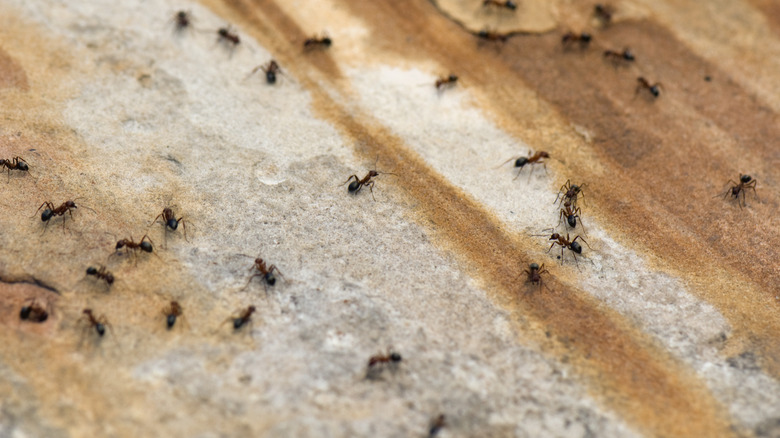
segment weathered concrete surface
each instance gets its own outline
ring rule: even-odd
[[[612,26],[595,27],[588,4],[548,3],[557,30],[538,36],[514,36],[505,45],[484,45],[431,2],[420,1],[205,1],[201,4],[148,1],[142,7],[95,1],[75,3],[5,1],[0,14],[0,158],[22,157],[31,165],[29,174],[11,170],[0,205],[0,322],[3,326],[0,365],[0,436],[426,436],[430,421],[442,412],[448,417],[443,436],[780,436],[780,282],[777,184],[780,174],[777,18],[765,2],[620,2]],[[585,185],[582,212],[588,246],[576,265],[567,251],[561,266],[542,231],[560,224],[555,194],[566,180]],[[758,198],[749,192],[745,209],[715,196],[742,172],[758,178]],[[155,243],[156,254],[112,255],[117,239],[148,234]],[[401,365],[365,379],[367,358],[390,348],[404,355]],[[503,161],[531,150],[547,150],[553,159],[519,175]],[[44,226],[34,210],[48,199],[57,205],[75,197],[79,209]],[[247,284],[254,256],[276,265],[285,276],[265,291],[260,277]],[[342,184],[350,174],[364,175],[375,164],[382,172],[373,189],[350,196]],[[560,34],[569,29],[590,29],[595,42],[585,51],[560,49]],[[168,204],[185,217],[187,236],[149,224]],[[112,327],[103,340],[78,321],[85,306],[105,315]],[[33,298],[52,310],[42,325],[18,320],[21,307]],[[253,324],[235,334],[225,319],[248,304],[257,306]],[[617,66],[603,60],[601,51],[629,46],[638,56],[635,65]],[[657,101],[633,94],[637,75],[664,83]],[[275,58],[285,72],[273,87],[250,70]],[[183,304],[185,318],[168,332],[161,311],[173,299]],[[549,269],[542,288],[524,283],[523,270],[533,261]],[[335,41],[330,50],[302,52],[304,38],[325,32]],[[216,29],[230,22],[242,40],[234,51],[217,41]],[[111,289],[83,272],[95,264],[104,264],[117,278]],[[179,10],[191,11],[194,28],[176,34],[171,17]],[[438,75],[459,74],[458,86],[438,93],[433,86]],[[720,38],[714,28],[729,29],[731,38]],[[489,26],[474,20],[470,31]]]

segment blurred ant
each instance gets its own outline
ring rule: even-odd
[[[59,207],[55,207],[54,204],[49,201],[44,202],[36,211],[36,215],[45,205],[46,209],[42,212],[41,217],[42,222],[46,222],[46,227],[45,225],[44,232],[45,232],[48,222],[52,217],[57,216],[62,216],[66,213],[69,213],[72,219],[72,209],[78,208],[73,200],[68,200],[60,205]],[[64,232],[65,221],[63,217],[63,230]]]
[[[231,49],[237,47],[240,42],[239,36],[231,31],[229,27],[224,27],[217,30],[218,36],[218,40],[223,43],[229,46]]]
[[[570,31],[563,35],[561,42],[564,48],[571,48],[574,44],[579,43],[579,47],[582,49],[586,48],[592,40],[592,36],[588,33],[583,32],[579,34]]]
[[[548,252],[556,245],[561,246],[561,265],[563,262],[563,252],[564,248],[572,251],[575,260],[575,264],[577,261],[576,254],[582,254],[582,249],[581,245],[576,240],[582,240],[590,248],[585,239],[580,236],[576,236],[573,240],[569,241],[569,233],[565,238],[561,235],[557,233],[553,233],[548,240],[553,241],[550,247],[547,251]]]
[[[480,31],[477,35],[481,41],[489,42],[493,42],[499,45],[505,43],[508,39],[508,35],[492,31],[486,29]]]
[[[429,430],[428,438],[434,438],[446,425],[445,418],[445,414],[441,414],[435,419],[434,419]]]
[[[268,64],[262,65],[255,67],[249,75],[250,76],[258,71],[262,69],[266,76],[266,80],[268,84],[272,84],[276,83],[276,74],[282,72],[279,66],[275,60],[271,60]]]
[[[162,309],[162,313],[166,318],[166,324],[168,330],[172,329],[175,324],[178,317],[183,317],[183,309],[180,304],[176,301],[171,301],[169,305]]]
[[[251,319],[252,315],[256,310],[255,305],[250,305],[245,309],[240,312],[237,316],[232,316],[226,320],[223,324],[229,321],[232,321],[234,331],[237,331],[243,327],[251,323]]]
[[[340,184],[343,185],[349,182],[354,178],[354,181],[351,182],[348,187],[348,192],[356,195],[360,190],[364,186],[369,187],[372,197],[375,202],[375,198],[373,194],[373,187],[375,182],[371,179],[381,174],[397,175],[389,172],[382,172],[375,170],[369,170],[365,177],[362,179],[358,178],[357,175],[352,174],[344,183]],[[374,166],[376,166],[376,161]],[[378,163],[378,156],[377,161]]]
[[[510,158],[499,166],[500,167],[513,160],[515,160],[514,167],[520,168],[520,171],[518,171],[517,175],[514,179],[518,178],[523,167],[527,164],[543,164],[546,171],[546,162],[541,160],[546,158],[550,158],[549,153],[542,151],[538,151],[532,155],[530,150],[527,157]],[[533,173],[533,167],[530,172]],[[529,179],[531,174],[529,172]]]
[[[137,252],[139,249],[145,252],[149,253],[153,253],[153,247],[152,242],[148,235],[144,235],[139,242],[135,242],[132,237],[132,235],[130,239],[122,239],[118,241],[115,248],[116,250],[114,254],[117,254],[121,248],[125,247],[129,250],[132,250],[134,255],[137,255]]]
[[[581,218],[581,209],[578,207],[572,207],[572,202],[568,200],[563,203],[563,207],[560,211],[559,220],[559,224],[565,216],[566,221],[571,228],[576,228],[577,222],[577,218],[580,218],[580,224],[583,230],[583,233],[585,233],[584,223],[582,223]]]
[[[267,265],[263,259],[258,257],[255,260],[251,270],[257,270],[258,272],[252,275],[249,279],[244,289],[249,286],[253,278],[260,276],[264,279],[266,284],[272,286],[276,283],[276,277],[274,276],[274,272],[278,273],[283,279],[284,277],[280,270],[274,265],[267,266]]]
[[[614,13],[614,9],[611,5],[599,4],[594,5],[594,16],[601,22],[604,27],[608,26],[611,22]]]
[[[584,196],[582,189],[586,184],[579,185],[571,184],[570,180],[567,180],[565,184],[560,188],[555,200],[553,203],[554,205],[560,197],[563,204],[567,202],[571,205],[576,205],[579,194],[580,195]],[[563,196],[561,199],[561,194]]]
[[[445,77],[441,77],[436,80],[435,84],[436,90],[440,91],[446,88],[450,88],[455,86],[458,80],[458,76],[452,74],[448,75],[450,76]]]
[[[29,167],[25,160],[18,156],[11,159],[0,159],[0,167],[6,167],[8,174],[8,182],[10,182],[10,171],[13,170],[25,171],[29,172]]]
[[[529,269],[522,271],[527,274],[528,277],[526,283],[530,283],[533,285],[538,284],[541,291],[543,284],[541,274],[549,273],[545,268],[543,263],[541,267],[536,263],[532,263],[529,265]]]
[[[384,367],[391,366],[397,366],[401,362],[402,358],[399,353],[388,351],[388,354],[381,354],[372,356],[368,362],[366,378],[374,377],[379,374]]]
[[[643,77],[638,77],[637,80],[638,84],[635,90],[635,97],[641,90],[646,90],[655,98],[659,97],[660,93],[661,83],[656,83],[651,85],[648,80]]]
[[[321,37],[315,36],[306,39],[303,44],[304,50],[311,50],[319,48],[323,49],[328,48],[332,45],[332,41],[330,37],[324,35]]]
[[[39,304],[35,298],[31,298],[24,302],[30,305],[25,305],[21,308],[20,313],[20,319],[32,322],[41,323],[45,322],[49,316],[49,312]]]
[[[604,51],[604,57],[610,60],[614,65],[618,65],[622,63],[634,62],[635,60],[634,55],[629,48],[624,48],[622,52],[612,51],[614,50],[608,50]]]
[[[749,175],[740,174],[739,181],[739,184],[730,179],[727,183],[733,184],[724,194],[723,197],[726,198],[730,194],[738,200],[738,205],[742,208],[744,203],[746,206],[746,197],[745,193],[747,189],[752,189],[757,199],[758,197],[755,188],[758,181],[754,179]],[[739,201],[739,196],[741,192],[742,196],[742,202]],[[714,197],[720,196],[719,194]]]
[[[483,0],[483,7],[493,7],[502,8],[513,11],[517,9],[517,4],[511,0]]]
[[[172,19],[174,23],[176,33],[177,32],[182,32],[190,27],[192,19],[190,12],[181,10],[174,15]]]
[[[91,309],[85,308],[82,313],[83,314],[79,322],[88,324],[87,328],[89,329],[94,328],[96,332],[100,337],[104,336],[107,327],[112,328],[105,315],[103,315],[96,317]]]
[[[157,216],[154,220],[149,226],[153,225],[161,217],[163,218],[163,222],[165,233],[169,229],[173,231],[177,230],[179,223],[183,226],[185,240],[187,240],[186,231],[186,225],[185,221],[183,217],[175,218],[175,215],[172,209],[168,207],[165,207],[162,213]]]
[[[86,270],[86,275],[90,275],[103,280],[108,284],[108,286],[112,285],[114,281],[114,277],[112,273],[107,270],[104,266],[98,264],[98,268],[92,267],[88,267]]]

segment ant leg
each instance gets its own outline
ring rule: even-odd
[[[498,166],[497,166],[493,169],[497,169],[503,166],[513,160],[516,160],[520,157],[512,157],[504,162]]]
[[[269,269],[269,272],[275,272],[278,274],[286,281],[286,277],[283,274],[275,265],[271,265]]]
[[[162,216],[164,215],[162,213],[160,214],[155,218],[153,222],[148,225],[149,228],[151,226],[158,221],[156,220],[158,219]]]
[[[185,221],[183,217],[181,217],[176,221],[179,223],[181,223],[183,228],[185,240],[188,242],[186,230],[186,225]]]
[[[374,181],[369,181],[369,182],[365,184],[365,185],[369,187],[373,200],[376,201],[374,195],[373,196],[373,191]]]
[[[32,217],[34,217],[45,205],[48,208],[54,210],[52,202],[46,201],[38,208]],[[10,174],[10,171],[9,172]]]
[[[246,289],[249,285],[251,283],[252,279],[258,276],[260,276],[263,274],[257,273],[253,275],[249,278],[249,279],[246,285],[240,290],[242,291]]]
[[[513,181],[517,179],[520,175],[522,171],[523,167],[520,167],[520,168],[517,173],[517,174],[513,180]]]
[[[546,252],[549,253],[550,251],[557,242],[553,242]]]
[[[359,179],[356,174],[355,176],[354,174],[351,176],[343,183],[340,185],[344,185],[351,181],[353,177],[355,180],[355,181],[359,182]],[[358,187],[358,191],[360,188],[361,187]]]
[[[574,237],[576,238],[572,241],[572,243],[579,239],[583,241],[587,245],[590,250],[591,248],[585,239],[578,235],[578,236]]]

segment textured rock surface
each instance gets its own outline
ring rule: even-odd
[[[425,436],[433,418],[444,412],[448,421],[440,436],[739,436],[776,437],[780,420],[780,230],[776,222],[780,169],[780,15],[772,2],[631,1],[616,3],[615,23],[596,27],[589,3],[524,1],[516,13],[481,12],[481,2],[205,0],[201,3],[3,1],[0,16],[0,158],[24,157],[31,172],[10,171],[0,203],[0,436]],[[560,222],[555,192],[568,179],[585,187],[581,207],[588,245],[576,264],[568,251],[561,265],[543,233]],[[749,192],[745,208],[716,196],[742,172],[758,179],[758,197]],[[547,150],[552,158],[532,172],[498,164],[532,150]],[[368,358],[391,348],[404,356],[401,364],[366,379]],[[149,235],[155,254],[113,255],[117,239]],[[361,177],[375,165],[382,172],[372,189],[350,196],[341,184],[352,173]],[[284,275],[272,288],[251,277],[254,256],[276,265]],[[568,29],[592,31],[595,40],[587,50],[562,50],[559,37]],[[47,200],[57,205],[74,198],[79,208],[44,225],[35,209]],[[482,29],[546,34],[514,36],[501,45],[479,44],[473,33]],[[187,228],[165,233],[160,223],[149,225],[166,205],[185,218]],[[79,320],[85,307],[110,320],[109,333],[101,339]],[[42,324],[20,321],[19,310],[33,298],[51,311]],[[235,333],[225,320],[249,304],[258,307],[251,325]],[[274,58],[284,71],[274,87],[250,71]],[[638,60],[620,67],[602,59],[603,50],[631,47]],[[664,84],[657,101],[633,93],[638,75]],[[173,299],[183,304],[185,318],[168,332],[162,310]],[[303,52],[302,41],[323,31],[335,41],[331,49]],[[525,283],[523,271],[533,261],[547,266],[543,288]],[[217,40],[216,30],[230,22],[242,41],[234,50]],[[110,288],[84,271],[101,263],[117,277]],[[193,28],[175,33],[172,18],[178,9],[191,12]],[[436,92],[435,78],[451,72],[461,77],[456,87]],[[545,19],[529,20],[529,9],[543,8]],[[455,9],[476,11],[457,23]]]

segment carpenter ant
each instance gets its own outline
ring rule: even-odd
[[[252,71],[249,76],[262,69],[266,76],[266,80],[268,84],[274,84],[276,81],[276,74],[282,72],[279,66],[275,60],[271,60],[268,64],[255,67]]]
[[[517,9],[517,4],[510,0],[503,0],[505,1],[497,0],[483,0],[483,7],[495,7],[502,8],[513,11]]]
[[[614,13],[614,9],[611,5],[597,4],[594,7],[594,16],[601,22],[604,27],[610,24]]]
[[[564,48],[570,48],[574,43],[579,43],[580,48],[584,48],[588,46],[592,39],[592,36],[588,33],[583,32],[579,34],[570,31],[563,35],[562,40],[561,39]]]
[[[39,304],[35,298],[31,298],[33,299],[28,299],[25,303],[30,303],[22,307],[20,311],[20,319],[32,322],[41,323],[45,322],[49,316],[49,312]]]
[[[565,216],[567,224],[572,228],[576,228],[577,222],[577,218],[580,218],[580,224],[583,230],[583,233],[585,233],[584,225],[581,220],[581,211],[579,207],[572,207],[571,201],[567,200],[563,203],[563,207],[560,211],[559,219],[559,223]]]
[[[114,281],[114,277],[112,273],[107,270],[104,266],[98,264],[98,268],[92,267],[88,267],[86,271],[86,275],[94,276],[99,279],[105,280],[110,287]]]
[[[490,42],[501,43],[505,43],[508,39],[508,35],[503,34],[485,29],[485,30],[480,31],[477,35],[481,40]]]
[[[169,306],[167,306],[162,310],[162,314],[166,317],[166,322],[168,330],[172,329],[176,322],[177,317],[182,316],[183,318],[183,309],[180,304],[176,301],[171,301]]]
[[[428,438],[434,438],[446,425],[445,418],[445,414],[440,414],[432,423],[429,431]]]
[[[569,241],[569,235],[567,234],[566,238],[557,233],[553,233],[548,240],[553,241],[550,247],[547,251],[548,252],[556,245],[561,246],[561,263],[563,263],[563,250],[564,248],[568,249],[572,251],[576,263],[577,261],[576,254],[582,254],[582,249],[581,245],[576,240],[581,240],[589,246],[585,240],[580,236],[576,236],[573,240]]]
[[[531,263],[528,270],[524,270],[528,277],[526,283],[530,283],[533,285],[538,284],[541,290],[543,284],[541,274],[548,273],[543,264],[540,266],[536,263]],[[579,246],[579,244],[576,245]]]
[[[244,326],[251,322],[251,316],[256,310],[255,305],[249,305],[246,309],[242,310],[238,316],[234,316],[229,318],[224,322],[232,321],[234,330],[236,331],[240,329]]]
[[[29,167],[25,160],[18,156],[11,159],[0,159],[0,167],[6,167],[8,174],[8,180],[10,183],[10,171],[13,170],[25,171],[29,172]]]
[[[152,242],[148,235],[144,235],[141,240],[137,243],[133,240],[132,235],[130,239],[122,239],[118,241],[115,248],[117,253],[121,248],[126,247],[130,250],[136,251],[140,249],[141,250],[148,253],[152,253],[153,249]]]
[[[634,55],[629,48],[624,48],[622,52],[612,51],[614,50],[608,50],[604,51],[604,57],[612,61],[616,65],[622,62],[634,62],[635,60]]]
[[[745,193],[747,189],[751,189],[754,191],[754,195],[757,197],[755,188],[758,181],[754,179],[749,175],[740,174],[739,183],[734,182],[733,180],[729,180],[728,183],[733,185],[724,193],[723,197],[726,198],[730,194],[738,200],[738,205],[742,208],[744,203],[746,206],[746,197]],[[739,201],[740,192],[742,195],[742,202]]]
[[[397,366],[401,362],[402,358],[400,354],[389,350],[387,354],[383,354],[375,355],[370,358],[368,362],[367,373],[367,377],[372,377],[378,374],[384,366]]]
[[[258,272],[252,275],[249,279],[244,289],[249,286],[253,278],[260,276],[264,279],[267,285],[273,286],[276,281],[276,277],[274,276],[274,272],[278,273],[283,279],[284,277],[280,270],[274,265],[267,266],[265,262],[262,258],[256,258],[254,264],[250,269],[255,270],[255,268]]]
[[[163,219],[163,223],[165,230],[169,229],[175,231],[180,223],[183,227],[185,240],[187,240],[186,233],[186,225],[185,221],[183,217],[175,218],[175,215],[172,209],[166,206],[161,214],[158,215],[155,219],[149,226],[154,225],[161,216]],[[150,250],[146,252],[152,252]]]
[[[386,172],[382,172],[375,170],[369,170],[368,173],[363,179],[359,179],[355,174],[351,175],[344,183],[340,184],[343,185],[351,181],[354,177],[354,181],[351,182],[348,187],[348,192],[355,194],[360,191],[363,186],[369,187],[372,197],[375,200],[373,193],[373,187],[375,182],[371,179],[381,174],[396,175],[393,173]]]
[[[660,93],[661,83],[656,83],[651,85],[648,80],[643,77],[638,77],[637,80],[638,84],[635,90],[635,97],[641,90],[646,90],[655,98],[659,97]]]
[[[328,48],[332,45],[332,41],[330,37],[326,36],[319,37],[315,36],[306,39],[303,44],[304,50],[312,50],[318,48]]]
[[[571,205],[576,205],[577,200],[579,195],[585,196],[581,189],[587,184],[578,185],[572,184],[568,179],[565,184],[560,188],[555,200],[553,203],[554,204],[558,201],[559,197],[563,203],[567,202]],[[561,194],[563,196],[561,199]]]
[[[191,14],[187,11],[181,10],[176,13],[173,17],[172,21],[173,20],[176,32],[181,32],[185,30],[190,27],[192,19]]]
[[[543,164],[546,171],[546,162],[541,160],[546,158],[550,158],[549,153],[543,151],[539,151],[533,154],[529,151],[528,157],[511,158],[506,161],[497,167],[500,167],[513,160],[515,160],[514,168],[515,167],[521,168],[517,175],[514,179],[518,178],[523,167],[527,164]],[[533,171],[533,167],[531,171]],[[529,177],[530,179],[530,172]]]
[[[87,308],[83,310],[83,317],[79,320],[88,323],[88,328],[94,328],[97,333],[100,337],[104,336],[107,327],[112,328],[106,317],[103,315],[96,317],[91,309]]]
[[[229,27],[224,27],[217,30],[218,36],[218,40],[228,45],[232,44],[232,48],[237,47],[240,42],[239,36],[234,33],[232,33]]]
[[[455,86],[458,80],[458,76],[452,74],[448,75],[450,76],[445,77],[441,77],[436,80],[435,85],[436,89],[440,91],[446,88],[449,88]]]
[[[42,222],[46,222],[46,226],[48,226],[48,221],[54,216],[63,216],[65,213],[69,213],[72,219],[72,209],[78,208],[73,200],[68,200],[59,206],[55,208],[54,204],[49,201],[44,202],[39,208],[36,212],[36,214],[46,205],[46,209],[42,212],[41,217]],[[64,229],[65,221],[63,218],[63,231]],[[45,233],[46,228],[45,226],[44,231]]]

